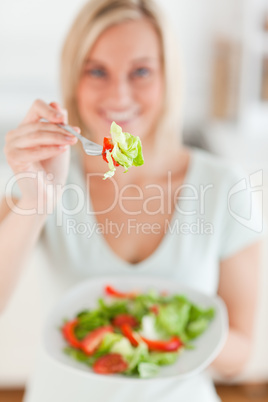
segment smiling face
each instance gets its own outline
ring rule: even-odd
[[[101,143],[104,136],[109,136],[112,120],[122,127],[124,131],[140,136],[142,140],[146,138],[150,138],[162,109],[164,92],[160,45],[158,36],[152,25],[145,18],[140,20],[124,22],[118,25],[113,26],[104,31],[99,37],[92,48],[86,59],[77,89],[76,96],[79,114],[84,124],[88,127],[92,134],[91,140]]]

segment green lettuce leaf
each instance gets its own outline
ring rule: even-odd
[[[111,178],[114,174],[116,169],[113,163],[112,156],[111,158],[111,153],[108,149],[106,152],[106,156],[108,161],[108,165],[110,170],[105,173],[104,176],[104,180],[108,178]]]
[[[205,318],[199,318],[199,319],[189,323],[187,327],[187,334],[190,339],[192,339],[202,334],[207,328],[209,324],[209,320]]]
[[[126,300],[118,300],[114,301],[111,303],[106,302],[104,299],[100,298],[98,301],[99,309],[97,310],[101,316],[106,318],[107,320],[111,320],[119,314],[129,313],[128,312],[128,301]]]
[[[186,335],[190,340],[195,338],[203,333],[207,328],[210,322],[213,318],[215,314],[215,312],[213,308],[203,309],[193,304],[192,303],[191,307],[188,324],[186,328]]]
[[[128,374],[132,374],[135,373],[138,366],[141,362],[148,362],[149,356],[148,346],[143,342],[142,342],[135,348],[133,348],[133,354],[129,360],[128,359],[129,364],[127,372]]]
[[[104,174],[104,179],[111,177],[114,175],[116,169],[113,163],[112,156],[115,161],[125,168],[126,173],[131,166],[139,166],[143,165],[144,161],[142,153],[142,148],[140,138],[136,136],[136,137],[126,132],[123,132],[121,127],[114,122],[112,122],[110,130],[114,147],[112,152],[106,151],[106,154],[110,170]]]
[[[169,365],[175,363],[178,357],[179,352],[151,352],[149,358],[149,362],[159,365]]]
[[[187,303],[181,303],[173,302],[168,305],[160,307],[159,313],[156,318],[156,325],[165,332],[169,335],[176,335],[181,336],[185,329],[189,319],[190,308],[190,304],[186,302]]]
[[[159,373],[160,369],[160,367],[153,363],[143,362],[138,365],[138,371],[141,378],[148,378],[153,377]]]
[[[122,337],[119,341],[113,344],[110,351],[112,353],[118,353],[122,355],[125,361],[126,360],[128,362],[131,360],[134,354],[135,350],[132,346],[130,342],[126,337]]]
[[[98,354],[105,354],[109,353],[111,349],[115,344],[120,342],[123,337],[123,335],[115,333],[109,332],[106,334],[105,334],[104,338],[103,338],[101,343],[97,350]]]

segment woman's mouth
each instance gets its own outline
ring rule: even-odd
[[[134,110],[130,111],[106,111],[102,113],[102,115],[107,121],[111,122],[115,121],[116,123],[120,125],[121,124],[128,123],[135,119],[138,115],[138,111],[137,110],[133,111]]]

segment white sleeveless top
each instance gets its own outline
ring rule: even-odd
[[[86,181],[77,150],[73,147],[66,190],[63,196],[62,204],[49,216],[40,237],[41,243],[47,263],[39,267],[39,274],[44,303],[44,317],[66,290],[86,278],[109,275],[149,275],[163,277],[174,280],[210,295],[217,294],[220,261],[233,255],[252,243],[260,239],[261,234],[251,227],[249,215],[252,208],[250,188],[246,174],[239,168],[198,149],[191,149],[192,156],[181,193],[172,220],[167,224],[165,236],[156,250],[145,260],[134,265],[124,261],[116,255],[105,240],[102,232],[107,229],[98,223],[93,213]],[[209,374],[205,372],[183,381],[179,381],[174,378],[147,383],[143,380],[138,384],[113,382],[101,376],[95,380],[72,373],[55,364],[46,355],[41,343],[33,374],[29,381],[24,402],[90,402],[147,402],[151,401],[184,402],[214,402],[219,401]],[[235,184],[247,182],[247,188],[241,188]]]

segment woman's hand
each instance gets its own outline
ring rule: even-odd
[[[48,104],[41,100],[36,100],[28,112],[21,124],[15,129],[7,133],[6,138],[6,142],[4,150],[7,161],[15,174],[21,173],[18,183],[22,194],[22,199],[29,205],[35,206],[40,205],[40,201],[46,205],[49,201],[54,206],[61,193],[61,188],[65,183],[67,177],[70,157],[70,145],[77,143],[77,138],[58,126],[57,124],[67,124],[67,111],[63,110],[57,103],[52,103]],[[47,119],[49,123],[40,122],[41,117]],[[50,191],[47,190],[49,184]],[[74,127],[78,132],[80,130]]]

